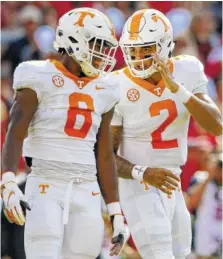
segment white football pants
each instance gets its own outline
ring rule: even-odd
[[[133,238],[135,244],[140,254],[143,259],[171,259],[184,258],[191,252],[191,221],[189,213],[186,207],[182,192],[178,190],[174,192],[171,198],[162,192],[155,188],[150,186],[148,190],[144,190],[144,186],[135,180],[120,179],[119,186],[121,205]]]
[[[70,182],[69,184],[60,181],[47,178],[35,177],[28,177],[26,188],[26,195],[32,211],[27,211],[25,230],[25,250],[27,259],[91,259],[96,258],[99,254],[102,246],[104,231],[104,224],[101,213],[101,197],[99,187],[97,182],[85,182],[77,184]]]

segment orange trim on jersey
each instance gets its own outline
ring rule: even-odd
[[[130,30],[129,39],[132,40],[136,40],[138,39],[140,26],[141,19],[143,16],[146,10],[143,10],[133,16],[130,26]]]
[[[144,79],[138,77],[134,77],[131,73],[127,67],[126,66],[123,70],[124,74],[135,83],[153,94],[159,97],[161,97],[163,92],[164,91],[166,87],[162,79],[159,81],[157,85],[155,85],[151,83]],[[172,59],[168,60],[168,64],[167,64],[170,71],[172,73],[174,68]]]
[[[56,60],[50,60],[51,63],[53,63],[57,70],[58,70],[65,76],[71,79],[77,86],[80,89],[84,88],[88,83],[97,78],[98,78],[98,75],[93,77],[79,77],[75,75],[68,71],[62,63]]]

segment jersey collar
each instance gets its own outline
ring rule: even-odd
[[[69,71],[66,68],[62,63],[56,60],[50,59],[50,61],[56,68],[59,71],[65,76],[71,79],[77,86],[80,89],[84,88],[88,83],[97,78],[98,78],[98,75],[94,77],[79,77],[73,74]],[[79,83],[82,82],[81,84]]]
[[[155,95],[159,97],[161,97],[166,87],[163,80],[162,79],[157,83],[159,84],[155,85],[151,83],[144,79],[138,77],[134,77],[129,70],[128,67],[125,67],[123,70],[124,74],[132,81],[141,87]],[[173,60],[171,59],[169,59],[167,64],[169,69],[171,73],[173,72],[174,68]]]

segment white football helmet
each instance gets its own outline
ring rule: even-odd
[[[125,61],[132,75],[136,77],[147,78],[157,71],[154,65],[154,61],[148,69],[144,69],[144,61],[152,58],[151,56],[140,60],[135,60],[131,58],[130,51],[130,47],[144,47],[150,45],[156,45],[156,52],[161,59],[165,62],[167,62],[175,45],[173,41],[173,30],[171,25],[169,21],[164,14],[154,9],[144,9],[136,12],[129,18],[125,24],[121,37],[119,42],[124,56]],[[141,63],[142,70],[138,70],[134,68],[135,61],[136,63],[142,62]]]
[[[54,48],[60,52],[64,50],[66,51],[68,55],[75,59],[81,66],[83,73],[87,76],[92,77],[101,73],[106,72],[110,72],[113,68],[117,60],[114,58],[116,50],[118,46],[118,42],[115,35],[115,31],[113,25],[110,21],[107,16],[97,10],[90,8],[78,8],[70,11],[65,14],[60,18],[58,26],[56,32],[56,39],[54,42]],[[94,66],[92,62],[95,58],[98,65]],[[90,40],[94,46],[91,49],[89,46]],[[100,44],[100,49],[98,49],[98,44]]]

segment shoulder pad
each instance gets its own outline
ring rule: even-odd
[[[177,65],[184,68],[182,69],[191,73],[198,73],[204,70],[203,64],[194,56],[188,55],[178,55],[180,56],[173,57],[172,60],[173,60],[175,65]]]
[[[13,89],[15,90],[19,90],[25,88],[29,88],[34,90],[37,94],[38,99],[40,102],[41,96],[41,91],[43,91],[39,89],[44,87],[43,81],[42,83],[41,78],[41,72],[45,70],[46,65],[46,61],[27,61],[29,62],[24,62],[22,63],[15,69],[13,81]]]

